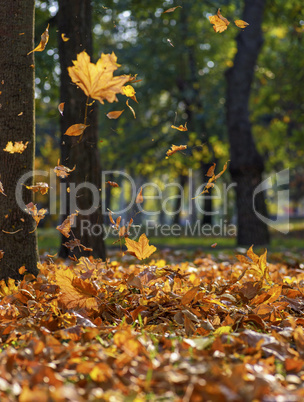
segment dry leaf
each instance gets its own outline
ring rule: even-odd
[[[119,187],[119,185],[115,182],[111,181],[107,181],[108,184],[112,187]]]
[[[25,267],[26,266],[21,266],[18,271],[22,276],[26,271],[27,271]]]
[[[246,28],[249,24],[246,22],[242,20],[235,20],[234,22],[237,27],[242,28]]]
[[[26,149],[29,142],[27,141],[24,145],[22,141],[16,142],[14,144],[10,141],[9,141],[4,149],[4,151],[8,152],[12,154],[17,153],[23,153],[25,149]]]
[[[121,111],[113,111],[109,112],[106,116],[110,119],[116,119],[120,117],[120,115],[125,111],[123,110]]]
[[[63,221],[61,225],[57,226],[56,229],[62,233],[65,237],[69,238],[70,236],[69,232],[71,231],[71,227],[74,223],[75,217],[78,216],[78,211],[76,211],[76,212],[70,215]]]
[[[138,103],[138,102],[135,95],[136,93],[134,89],[131,85],[126,85],[128,86],[123,86],[121,90],[121,93],[124,95],[129,97]]]
[[[39,182],[34,185],[30,186],[24,186],[28,189],[34,192],[34,193],[39,192],[43,195],[47,194],[49,189],[49,185],[47,183],[43,182]]]
[[[70,242],[63,243],[64,246],[68,248],[72,251],[77,247],[80,249],[81,248],[85,251],[93,251],[93,249],[92,248],[88,248],[81,244],[80,240],[75,238],[75,239],[68,241]]]
[[[149,245],[149,241],[145,234],[142,234],[140,237],[138,242],[134,241],[130,239],[126,238],[126,244],[128,251],[128,252],[133,253],[140,260],[146,259],[147,258],[153,253],[156,251],[156,247],[152,245]]]
[[[196,295],[200,287],[198,286],[191,289],[184,294],[181,300],[181,304],[186,305],[192,302]]]
[[[82,135],[84,131],[90,125],[81,124],[75,124],[69,127],[67,131],[63,134],[65,135],[72,136],[78,136]]]
[[[57,284],[60,288],[61,294],[59,299],[62,304],[71,309],[79,307],[81,308],[92,309],[97,308],[97,301],[95,297],[97,295],[97,291],[92,284],[81,279],[74,275],[71,270],[67,269],[68,270],[56,270],[56,276]]]
[[[181,131],[185,131],[189,130],[187,128],[187,121],[183,127],[183,125],[177,126],[179,127],[172,125],[171,124],[171,128]]]
[[[76,166],[75,165],[73,169],[71,169],[65,166],[61,165],[59,165],[60,161],[59,159],[57,163],[58,164],[54,169],[55,174],[56,172],[57,177],[65,178],[66,177],[72,172],[75,170]]]
[[[5,195],[4,190],[2,182],[0,180],[0,193],[4,195],[5,197],[6,195],[6,193]]]
[[[0,250],[0,261],[2,259],[4,255],[4,251],[2,250]]]
[[[47,211],[48,210],[44,209],[37,210],[37,206],[31,202],[25,206],[27,207],[26,212],[28,212],[32,216],[36,223],[36,226],[38,226],[39,222],[44,218]]]
[[[117,100],[116,94],[120,93],[123,85],[130,80],[130,75],[113,76],[113,72],[120,66],[116,63],[117,58],[113,51],[112,54],[102,54],[96,64],[90,63],[90,56],[84,51],[77,55],[77,60],[73,61],[74,67],[68,67],[69,74],[73,82],[83,90],[86,95],[101,102],[103,104],[105,99],[106,100],[111,103]]]
[[[211,16],[209,16],[210,23],[213,24],[213,28],[215,32],[219,32],[220,33],[226,30],[228,26],[230,23],[227,19],[222,16],[220,12],[220,9],[218,9],[217,15]]]
[[[40,51],[38,52],[40,52],[44,50],[49,39],[49,33],[48,31],[49,27],[49,23],[45,31],[41,36],[41,40],[38,46],[27,54],[28,55],[34,52]]]
[[[126,103],[129,108],[131,111],[135,119],[136,119],[136,117],[134,109],[130,106],[128,102],[130,101],[128,100],[127,99]]]
[[[213,164],[208,170],[206,174],[207,177],[212,177],[214,175],[214,171],[216,164],[217,163],[213,163]]]
[[[58,109],[61,115],[63,116],[65,102],[63,102],[58,105]]]
[[[144,200],[142,193],[142,188],[141,188],[139,193],[138,194],[136,198],[136,201],[135,201],[138,205],[138,203],[142,203]]]
[[[64,32],[63,34],[62,32],[61,37],[64,42],[70,41],[68,40],[71,38],[66,37]]]
[[[183,150],[187,149],[187,145],[183,145],[177,146],[172,144],[171,149],[170,149],[166,152],[167,156],[170,156],[177,152],[181,150]]]
[[[174,12],[177,8],[181,7],[179,8],[183,8],[181,6],[178,6],[170,8],[163,12],[163,15],[165,13],[169,13]]]

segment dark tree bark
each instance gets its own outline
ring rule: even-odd
[[[61,71],[61,102],[65,102],[64,114],[61,120],[61,163],[71,168],[76,165],[76,170],[64,181],[70,186],[73,182],[76,186],[82,183],[92,183],[97,190],[101,188],[101,169],[98,149],[97,114],[96,101],[90,108],[87,122],[90,126],[85,131],[81,142],[78,137],[70,137],[63,135],[72,124],[84,123],[85,109],[87,100],[85,94],[71,82],[67,68],[73,65],[71,60],[76,60],[77,54],[84,50],[92,57],[92,12],[90,0],[59,0],[59,9],[57,17],[59,32],[59,51]],[[81,240],[82,244],[93,249],[93,252],[81,252],[81,256],[91,254],[96,257],[105,258],[105,247],[101,230],[102,220],[102,213],[100,206],[94,212],[87,215],[78,215],[75,228],[71,229],[76,238]],[[93,200],[93,193],[88,189],[82,188],[76,195],[78,209],[86,210],[92,206]],[[60,250],[60,256],[67,258],[69,251],[63,244]],[[70,209],[68,204],[64,218],[75,211]],[[61,38],[62,32],[70,39],[65,43]],[[66,238],[62,236],[62,243],[67,242]],[[80,252],[73,253],[78,257]]]
[[[187,176],[180,174],[179,177],[179,185],[181,186],[178,190],[178,191],[176,195],[173,211],[176,211],[172,218],[172,224],[180,224],[180,220],[181,216],[183,202],[184,196],[184,188],[186,184],[187,180]]]
[[[15,0],[2,2],[0,17],[0,89],[1,93],[0,118],[0,176],[6,196],[0,193],[0,249],[4,251],[4,255],[0,262],[0,279],[14,278],[20,279],[19,268],[24,265],[29,273],[37,275],[37,263],[38,257],[36,232],[34,219],[18,205],[15,193],[18,180],[26,173],[33,171],[35,143],[34,106],[34,54],[26,55],[33,49],[34,41],[34,0]],[[13,154],[3,151],[9,141],[19,141],[28,142],[26,150],[21,154]],[[33,201],[32,193],[23,186],[18,186],[25,205]],[[27,186],[32,184],[32,177],[26,181]]]
[[[263,40],[261,28],[265,0],[245,0],[245,7],[242,19],[251,24],[237,36],[237,46],[238,50],[234,60],[234,65],[226,72],[227,84],[227,119],[231,158],[230,169],[232,180],[237,184],[236,188],[238,229],[238,236],[237,241],[239,245],[260,245],[269,243],[269,234],[267,225],[260,220],[256,215],[253,208],[253,202],[257,211],[267,217],[264,193],[260,192],[253,201],[253,191],[261,181],[264,168],[263,160],[257,150],[253,139],[249,117],[249,101],[251,86],[254,75],[254,70]]]

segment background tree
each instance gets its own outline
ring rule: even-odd
[[[60,84],[60,101],[65,103],[64,114],[61,120],[61,164],[73,168],[76,164],[76,169],[65,181],[68,187],[71,182],[77,185],[87,182],[92,184],[99,190],[101,186],[101,168],[98,150],[98,135],[96,102],[91,106],[87,122],[90,126],[86,130],[82,139],[65,136],[64,134],[71,125],[84,122],[85,111],[87,100],[81,89],[72,83],[66,68],[73,65],[71,61],[76,60],[77,54],[84,50],[92,57],[92,12],[90,0],[58,0],[59,8],[57,16],[60,64],[61,71]],[[80,240],[85,246],[93,249],[92,254],[96,257],[105,258],[105,250],[102,231],[98,236],[89,231],[81,231],[81,221],[86,220],[90,222],[85,226],[102,225],[102,215],[100,206],[93,214],[78,216],[76,220],[76,227],[72,229],[75,237]],[[82,188],[77,194],[77,203],[79,209],[86,210],[92,206],[93,196],[89,189]],[[66,257],[70,251],[62,244],[59,256]],[[62,218],[76,211],[70,211],[67,204],[67,212]],[[63,42],[62,35],[63,33],[69,40]],[[91,254],[89,252],[82,252],[81,255]],[[63,236],[62,243],[68,240]]]
[[[35,223],[32,217],[24,211],[17,205],[15,193],[17,181],[24,174],[33,170],[35,144],[34,107],[34,54],[26,55],[33,49],[34,27],[34,0],[17,0],[12,2],[5,2],[1,5],[0,22],[1,29],[0,42],[0,69],[1,101],[0,124],[1,129],[0,144],[0,175],[6,197],[0,192],[0,249],[4,251],[4,255],[0,262],[0,279],[11,277],[20,279],[19,268],[25,266],[27,271],[35,275],[38,273],[37,266],[37,260],[38,256]],[[13,154],[3,151],[9,141],[19,141],[28,142],[27,149],[21,154],[17,153]],[[23,187],[23,200],[25,204],[32,202],[32,192]],[[31,185],[33,180],[28,180],[26,184]]]
[[[265,0],[258,0],[254,2],[246,0],[242,19],[250,24],[250,29],[246,29],[239,34],[237,38],[238,50],[235,57],[233,65],[226,73],[227,83],[227,119],[231,156],[230,171],[232,179],[236,184],[236,196],[238,227],[238,244],[246,245],[269,244],[269,234],[267,225],[256,216],[253,207],[253,201],[258,212],[267,217],[265,201],[265,194],[261,192],[257,194],[254,201],[253,194],[255,189],[262,180],[262,174],[264,170],[264,162],[255,145],[251,130],[251,124],[249,118],[249,100],[256,62],[263,41],[261,27]]]

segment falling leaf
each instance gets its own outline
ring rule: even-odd
[[[60,161],[58,159],[57,165],[54,169],[55,174],[56,172],[57,177],[65,178],[66,177],[72,172],[75,170],[76,166],[75,165],[73,169],[71,169],[65,166],[61,165],[59,165]]]
[[[43,182],[39,182],[34,185],[30,186],[24,186],[28,189],[34,192],[34,193],[39,192],[43,195],[47,194],[49,189],[49,185],[47,183]]]
[[[149,245],[149,241],[145,234],[142,234],[140,237],[138,242],[127,238],[126,240],[126,244],[128,251],[129,252],[134,253],[135,256],[140,260],[146,259],[147,258],[153,253],[156,251],[156,247],[152,245]]]
[[[178,127],[174,125],[171,125],[171,128],[181,131],[185,131],[189,130],[187,128],[187,121],[184,126],[182,125],[178,126]]]
[[[6,193],[5,195],[4,190],[2,182],[0,180],[0,193],[4,195],[5,197],[6,195]]]
[[[142,193],[142,188],[141,188],[139,193],[137,194],[136,201],[135,200],[136,204],[141,203],[143,203],[144,199]]]
[[[179,8],[183,8],[181,6],[178,6],[170,8],[163,12],[163,15],[165,13],[169,13],[174,12],[177,8],[181,7]]]
[[[36,223],[36,226],[38,226],[39,222],[44,218],[46,213],[47,213],[47,210],[42,208],[43,209],[38,210],[36,205],[31,202],[32,203],[27,204],[26,207],[26,212],[28,212],[32,216]]]
[[[81,124],[75,124],[69,127],[67,131],[63,134],[65,135],[72,136],[78,136],[82,135],[84,131],[90,125]]]
[[[20,116],[24,115],[23,114],[23,112],[21,112],[17,115]]]
[[[113,111],[109,112],[106,116],[110,119],[116,119],[120,117],[120,115],[125,111],[123,110],[121,111]]]
[[[115,182],[111,181],[107,181],[108,184],[112,187],[119,187],[119,185]]]
[[[0,261],[2,259],[4,255],[4,251],[2,250],[0,250]]]
[[[62,32],[61,37],[64,42],[70,41],[68,40],[71,38],[66,37],[64,32],[63,34]]]
[[[213,163],[213,164],[208,170],[206,174],[207,177],[212,177],[214,175],[214,171],[216,164],[217,163]]]
[[[19,268],[18,272],[22,275],[27,271],[25,266],[23,266]]]
[[[213,23],[213,28],[215,32],[219,32],[220,33],[226,30],[228,26],[230,23],[227,19],[222,16],[220,12],[220,9],[218,9],[217,15],[211,16],[209,16],[209,20],[212,25]]]
[[[131,111],[135,119],[136,119],[136,117],[134,109],[130,106],[128,102],[130,101],[128,100],[127,99],[126,103],[129,108]]]
[[[213,248],[215,248],[217,245],[217,243],[214,243],[210,246]]]
[[[76,212],[68,216],[62,223],[62,224],[57,226],[56,229],[62,233],[65,237],[69,238],[70,236],[69,232],[71,231],[71,227],[74,223],[75,217],[78,216],[78,212],[76,210]]]
[[[119,67],[116,56],[113,51],[112,54],[102,54],[96,64],[90,63],[90,56],[84,51],[77,55],[77,60],[73,61],[74,67],[68,67],[69,74],[73,82],[83,90],[86,95],[99,101],[103,104],[105,99],[110,103],[117,101],[116,94],[120,93],[123,85],[130,80],[130,75],[113,76],[113,72]]]
[[[216,166],[215,162],[213,165],[213,166],[210,167],[206,175],[206,176],[210,176],[212,173],[212,175],[205,186],[203,191],[196,197],[192,198],[194,199],[201,195],[209,192],[209,188],[213,188],[214,186],[214,184],[218,178],[220,178],[222,174],[226,171],[228,165],[229,159],[225,164],[221,172],[216,175],[214,174],[214,170]]]
[[[58,109],[61,115],[63,116],[65,102],[63,102],[58,105]]]
[[[128,86],[123,86],[121,90],[121,93],[126,96],[131,98],[132,99],[136,102],[138,103],[138,102],[136,98],[135,93],[136,93],[134,89],[131,85],[126,85]]]
[[[16,142],[14,144],[10,141],[9,141],[4,149],[4,151],[8,152],[12,154],[17,153],[23,153],[25,149],[26,149],[29,142],[27,141],[24,145],[22,141]]]
[[[76,247],[81,248],[85,251],[93,251],[93,249],[92,248],[88,248],[81,244],[80,240],[75,238],[75,239],[68,241],[70,242],[63,243],[63,245],[67,248],[69,248],[72,252]]]
[[[71,270],[67,269],[68,270],[56,270],[56,276],[57,284],[60,288],[61,293],[60,298],[61,303],[65,305],[66,307],[71,309],[79,307],[81,308],[92,309],[97,308],[97,302],[96,297],[98,292],[92,284],[81,279],[74,275]]]
[[[38,51],[40,52],[44,50],[49,39],[49,33],[48,31],[49,27],[49,23],[45,31],[41,36],[41,40],[38,46],[27,54],[28,55],[32,53],[32,52],[36,52]]]
[[[181,145],[177,146],[172,144],[171,149],[170,149],[166,152],[167,156],[170,156],[177,152],[181,150],[183,150],[187,149],[187,145]]]
[[[242,28],[246,28],[249,24],[246,22],[242,20],[235,20],[234,22],[237,27]]]

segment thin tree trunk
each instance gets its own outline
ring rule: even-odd
[[[239,245],[264,244],[269,243],[269,234],[267,226],[256,215],[253,208],[254,201],[256,210],[266,217],[266,206],[263,192],[260,192],[253,201],[253,191],[261,181],[264,168],[263,159],[257,151],[252,135],[248,106],[252,81],[254,76],[254,70],[263,40],[261,28],[265,0],[245,0],[245,7],[242,19],[251,24],[237,36],[237,44],[238,50],[234,60],[234,65],[226,72],[227,84],[227,119],[231,158],[230,169],[232,180],[237,184],[236,191],[237,202],[238,236],[237,240]]]
[[[59,51],[61,71],[61,85],[60,89],[61,102],[65,102],[64,114],[61,120],[61,163],[72,169],[76,164],[76,169],[66,180],[67,184],[75,183],[76,186],[83,183],[92,183],[97,191],[101,189],[101,169],[98,148],[97,106],[95,102],[89,109],[88,122],[89,126],[85,131],[81,142],[78,137],[70,137],[63,135],[71,125],[84,122],[85,109],[87,100],[82,90],[72,83],[66,67],[72,66],[72,60],[76,60],[77,54],[84,50],[92,57],[92,13],[90,0],[59,0],[59,9],[57,17],[59,32]],[[96,257],[105,258],[105,249],[101,227],[103,222],[99,196],[99,205],[92,214],[84,215],[78,215],[76,223],[76,227],[72,229],[75,236],[87,247],[93,248],[93,252],[82,252],[81,256],[91,254]],[[78,209],[84,210],[90,208],[93,202],[93,194],[89,189],[83,188],[76,195]],[[67,257],[69,250],[62,245],[60,251],[60,256]],[[68,208],[62,219],[75,211]],[[69,41],[64,42],[61,37],[64,32]],[[63,236],[62,243],[68,240]],[[79,253],[75,252],[77,258]]]
[[[34,56],[26,54],[33,49],[34,27],[34,0],[15,0],[2,2],[0,17],[0,88],[1,94],[0,117],[0,177],[6,196],[0,193],[0,250],[4,250],[4,255],[0,262],[0,279],[11,277],[17,279],[21,277],[18,271],[21,266],[25,266],[27,271],[35,275],[38,273],[37,266],[38,255],[37,246],[37,240],[34,220],[29,214],[24,212],[17,202],[15,193],[17,181],[26,173],[33,171],[35,146],[34,103]],[[19,141],[28,142],[27,149],[21,154],[17,153],[13,154],[3,151],[9,141]],[[22,195],[22,200],[25,205],[33,201],[32,192],[21,185],[19,189]],[[27,186],[32,184],[32,177],[26,181]]]

